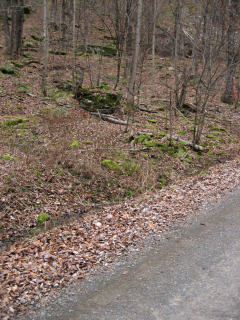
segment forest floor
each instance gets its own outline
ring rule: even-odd
[[[240,147],[240,111],[231,106],[221,103],[219,93],[210,100],[201,142],[205,152],[196,152],[183,143],[175,142],[170,146],[166,135],[169,131],[169,119],[168,110],[169,88],[174,82],[173,64],[170,58],[156,57],[156,93],[152,89],[152,60],[147,58],[142,74],[142,85],[139,94],[139,106],[155,110],[154,114],[136,110],[134,125],[127,134],[123,126],[106,122],[82,109],[72,93],[58,84],[68,84],[71,77],[71,57],[56,50],[51,50],[49,60],[48,95],[44,98],[41,92],[41,75],[42,67],[40,54],[41,42],[36,27],[31,27],[25,33],[23,56],[17,61],[13,61],[3,55],[3,47],[0,57],[0,243],[1,285],[1,318],[8,319],[25,308],[29,303],[75,279],[83,277],[103,263],[108,263],[135,243],[142,241],[147,234],[164,230],[175,220],[184,219],[185,215],[210,197],[216,197],[239,184],[239,165],[238,158]],[[107,93],[112,92],[122,95],[121,104],[115,114],[118,118],[127,120],[125,101],[126,83],[122,76],[118,88],[114,92],[116,57],[103,57],[100,61],[98,55],[77,55],[77,63],[87,69],[84,87],[89,88],[92,82],[97,90]],[[195,114],[187,110],[181,110],[176,116],[173,125],[174,135],[191,142]],[[98,73],[101,79],[96,86]]]

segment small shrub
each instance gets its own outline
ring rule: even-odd
[[[38,223],[41,224],[49,220],[50,218],[50,216],[46,213],[41,213],[40,215],[39,213],[38,219]]]

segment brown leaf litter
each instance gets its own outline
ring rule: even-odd
[[[114,261],[117,256],[127,252],[129,247],[140,245],[143,240],[151,234],[155,234],[167,230],[177,222],[184,221],[194,210],[202,208],[210,201],[218,199],[231,190],[239,186],[240,178],[240,160],[233,160],[210,169],[207,175],[189,178],[156,193],[146,194],[142,198],[132,201],[128,201],[106,208],[102,212],[84,216],[80,221],[63,226],[57,228],[33,238],[15,243],[7,250],[1,252],[0,260],[1,270],[0,278],[1,284],[0,294],[1,304],[0,317],[5,320],[12,319],[17,314],[26,310],[28,305],[33,303],[45,296],[77,279],[81,279],[95,270],[101,265],[106,265]]]

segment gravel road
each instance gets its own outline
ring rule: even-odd
[[[155,241],[151,248],[117,263],[111,271],[101,272],[80,283],[66,289],[61,293],[55,301],[39,306],[36,312],[24,316],[24,319],[59,320],[186,320],[221,320],[240,319],[240,190],[236,190],[228,195],[216,204],[201,212],[184,226],[171,233],[166,238],[159,241]]]

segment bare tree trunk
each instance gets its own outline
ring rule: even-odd
[[[76,0],[73,0],[73,19],[72,42],[72,76],[72,82],[73,88],[75,91],[76,83],[75,79],[76,69]]]
[[[234,100],[233,92],[234,88],[234,78],[235,76],[238,59],[236,51],[236,28],[235,24],[236,14],[236,6],[238,5],[236,0],[229,0],[228,8],[229,16],[229,25],[227,33],[227,39],[228,43],[227,52],[227,63],[228,69],[227,67],[226,82],[225,89],[224,93],[222,97],[222,100],[224,103],[233,104]]]
[[[57,30],[57,15],[58,1],[56,0],[51,0],[50,18],[50,25],[53,29]]]
[[[115,0],[114,2],[115,8],[115,30],[116,38],[117,56],[117,72],[116,81],[114,89],[116,89],[120,79],[121,65],[122,58],[121,45],[122,39],[120,23],[120,19],[119,0]]]
[[[10,54],[11,51],[9,50],[11,49],[10,42],[10,38],[11,38],[9,25],[8,20],[8,4],[7,0],[2,0],[0,3],[0,15],[2,22],[2,29],[5,39],[6,54]]]
[[[127,98],[127,102],[129,109],[128,123],[126,126],[126,131],[128,130],[128,126],[131,114],[133,117],[134,107],[135,87],[136,78],[138,61],[139,54],[140,50],[141,30],[141,24],[142,12],[143,0],[138,0],[137,17],[136,35],[135,46],[134,57],[133,57],[131,74],[129,80]]]
[[[179,56],[183,53],[181,52],[182,40],[182,15],[183,7],[182,0],[178,0],[176,5],[175,14],[175,34],[174,55],[174,65],[175,87],[175,102],[177,107],[181,108],[181,107],[184,102],[185,97],[186,93],[188,78],[185,76],[183,80],[183,84],[181,86],[180,84],[180,79],[178,69]]]
[[[44,39],[43,42],[44,46],[43,50],[44,60],[44,65],[42,75],[42,92],[44,96],[47,96],[47,84],[48,66],[48,31],[47,12],[47,0],[43,0],[43,35]]]
[[[17,58],[20,56],[22,48],[22,35],[23,31],[24,13],[24,0],[13,0],[12,3],[12,19],[11,40],[11,48],[10,53],[13,58]]]
[[[66,17],[66,8],[67,4],[66,1],[68,0],[61,0],[61,23],[60,27],[62,34],[62,44],[64,51],[66,48],[66,32],[67,28]]]
[[[153,24],[152,41],[152,78],[153,94],[155,97],[156,91],[156,81],[155,68],[156,70],[155,61],[155,53],[156,35],[156,27],[157,9],[157,0],[154,0],[153,7]]]
[[[88,0],[83,0],[83,15],[84,25],[83,30],[84,30],[83,34],[83,38],[85,50],[86,52],[88,45],[88,32],[89,34],[88,25],[88,16],[87,18],[88,14]]]
[[[131,72],[131,67],[132,53],[133,33],[133,28],[131,19],[132,9],[132,0],[127,0],[126,8],[125,25],[126,34],[125,45],[125,66],[124,75],[127,80]]]

